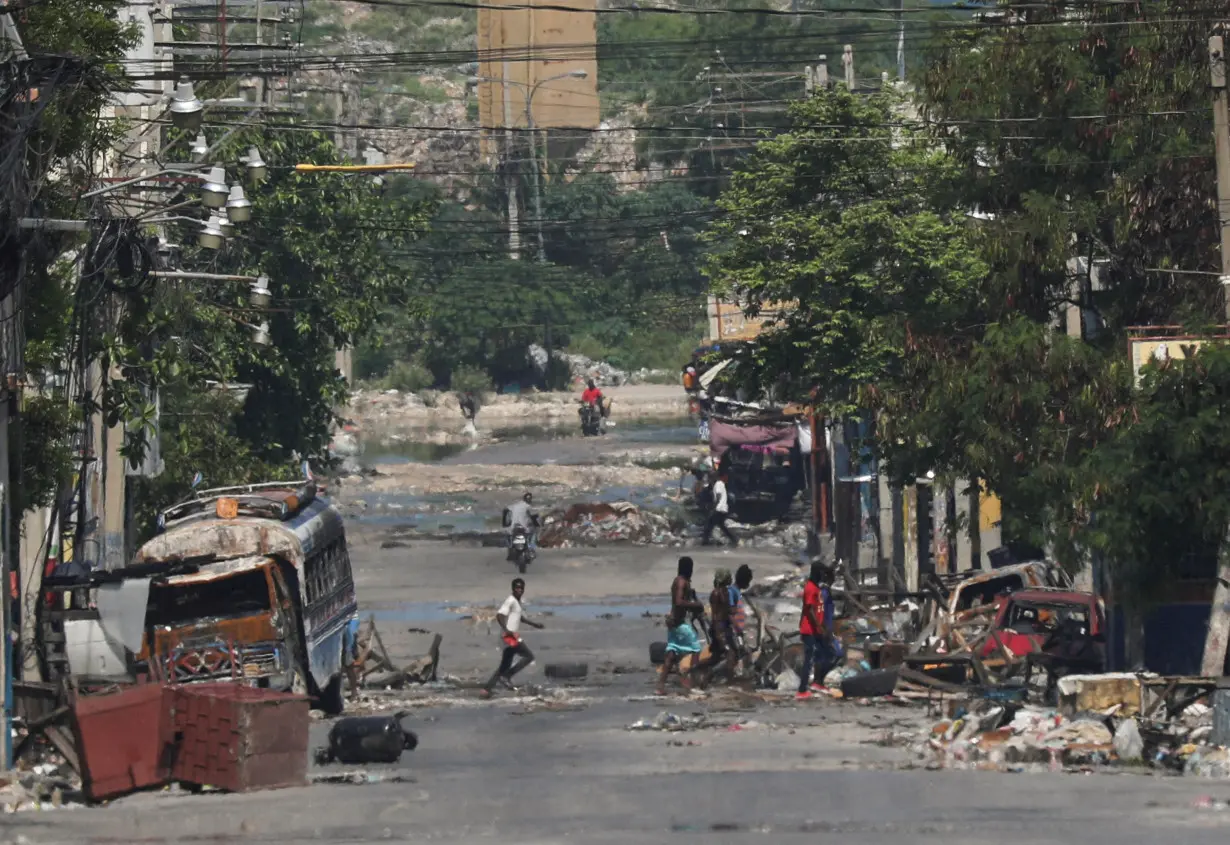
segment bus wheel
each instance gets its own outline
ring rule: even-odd
[[[343,688],[345,679],[339,674],[333,677],[320,695],[318,700],[320,709],[327,715],[334,716],[340,715],[344,710],[345,705]]]

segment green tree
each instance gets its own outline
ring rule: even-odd
[[[1113,564],[1119,594],[1136,606],[1146,606],[1172,598],[1177,575],[1203,571],[1211,575],[1215,558],[1223,567],[1230,563],[1230,544],[1226,538],[1230,520],[1230,353],[1230,348],[1221,344],[1204,347],[1194,358],[1146,366],[1140,390],[1115,418],[1115,425],[1101,444],[1084,455],[1080,467],[1079,507],[1095,519],[1077,535],[1082,545],[1102,551]]]
[[[150,509],[183,492],[197,469],[214,485],[259,479],[290,463],[292,456],[322,459],[345,396],[345,384],[335,366],[334,350],[370,332],[384,305],[398,297],[403,308],[413,308],[413,300],[404,296],[409,283],[387,256],[424,230],[431,209],[418,203],[385,203],[367,178],[335,174],[297,173],[296,163],[339,164],[333,144],[318,134],[271,128],[239,135],[218,157],[231,160],[251,143],[260,147],[269,166],[269,179],[247,190],[253,202],[252,218],[219,253],[185,246],[185,263],[219,273],[268,277],[272,301],[267,309],[250,302],[248,284],[189,280],[136,285],[123,291],[123,317],[105,339],[108,358],[120,366],[123,378],[108,385],[108,407],[114,419],[128,419],[132,433],[128,452],[134,460],[142,455],[154,388],[163,396],[162,445],[168,476],[144,486],[143,508]],[[256,344],[255,331],[267,323],[269,345]],[[176,239],[191,244],[196,229],[186,225]]]
[[[981,477],[1004,501],[1006,535],[1056,549],[1073,566],[1081,559],[1071,541],[1089,514],[1078,506],[1077,476],[1083,455],[1106,437],[1124,402],[1125,329],[1134,325],[1208,325],[1220,311],[1219,292],[1206,275],[1158,272],[1163,268],[1213,271],[1218,266],[1211,174],[1211,121],[1207,95],[1206,22],[1221,15],[1219,3],[1160,2],[1130,6],[1057,3],[1044,9],[1006,3],[1029,25],[979,28],[951,33],[937,48],[918,95],[921,112],[958,166],[935,200],[980,211],[975,242],[989,270],[968,313],[943,334],[916,334],[903,389],[884,397],[883,446],[909,474],[923,465],[964,478]],[[1072,340],[1055,336],[1059,308],[1078,305],[1092,321]]]
[[[969,241],[963,209],[937,209],[931,202],[933,184],[945,177],[951,166],[943,154],[911,137],[894,137],[898,101],[888,94],[862,97],[834,88],[791,106],[792,129],[761,144],[745,168],[736,173],[718,203],[724,214],[709,231],[715,250],[707,270],[717,293],[741,301],[750,315],[775,302],[789,305],[773,326],[758,338],[743,372],[760,389],[779,383],[797,397],[816,389],[822,405],[839,414],[857,410],[861,388],[891,389],[902,372],[911,332],[942,333],[967,306],[987,270]]]

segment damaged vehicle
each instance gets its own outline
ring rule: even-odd
[[[176,684],[228,681],[310,695],[316,708],[338,714],[344,706],[344,681],[357,625],[356,594],[341,515],[310,480],[302,486],[274,483],[205,491],[159,515],[160,533],[142,546],[128,568],[110,573],[91,573],[87,586],[93,588],[93,610],[71,612],[62,622],[66,652],[61,659],[72,676],[118,675],[159,677]]]
[[[1013,656],[1023,656],[1042,652],[1053,639],[1066,632],[1104,642],[1105,628],[1105,616],[1101,600],[1092,593],[1053,589],[1033,589],[1011,594],[1000,599],[997,615],[979,656],[989,658],[999,653],[1001,647]]]

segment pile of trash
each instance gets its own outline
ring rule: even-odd
[[[619,369],[604,361],[596,361],[584,355],[554,351],[553,357],[568,364],[573,384],[582,384],[592,379],[599,387],[618,386],[629,382],[629,375],[626,371]],[[538,344],[530,344],[527,354],[537,372],[545,374],[549,358],[547,350]]]
[[[933,725],[929,735],[916,745],[916,751],[934,767],[962,767],[993,768],[1033,766],[1085,769],[1119,763],[1138,765],[1195,776],[1223,778],[1230,777],[1230,749],[1207,744],[1213,731],[1211,707],[1197,701],[1189,705],[1175,718],[1156,717],[1139,712],[1126,699],[1101,710],[1075,709],[1090,698],[1072,690],[1100,676],[1069,677],[1073,680],[1060,690],[1060,706],[1053,708],[975,698],[950,701],[951,716]]]
[[[934,725],[922,748],[922,756],[932,756],[932,767],[965,767],[999,768],[1011,765],[1043,764],[1053,768],[1105,765],[1115,760],[1140,760],[1140,737],[1131,719],[1122,724],[1132,726],[1115,733],[1104,718],[1092,713],[1078,714],[1069,718],[1054,710],[1028,706],[1017,709],[1002,705],[992,705],[970,712],[958,709],[955,718],[943,720]]]
[[[538,539],[541,546],[551,548],[565,548],[579,546],[593,546],[599,543],[622,542],[671,546],[680,546],[684,544],[681,528],[664,515],[641,509],[627,501],[613,503],[575,504],[564,510],[555,510],[544,516]]]

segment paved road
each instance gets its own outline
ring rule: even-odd
[[[1226,816],[1190,808],[1201,794],[1230,800],[1230,783],[1133,775],[1000,774],[991,772],[900,770],[907,752],[870,743],[884,728],[925,719],[917,709],[860,706],[830,702],[768,704],[742,698],[648,700],[651,678],[644,657],[647,643],[661,637],[660,616],[651,609],[673,575],[675,553],[666,550],[624,549],[546,551],[530,574],[531,611],[550,613],[547,631],[529,633],[542,660],[588,660],[593,671],[584,685],[559,692],[574,709],[553,712],[538,702],[509,698],[484,703],[463,689],[442,705],[416,708],[406,722],[420,733],[421,745],[398,766],[371,769],[383,778],[404,778],[359,786],[329,785],[239,796],[154,794],[133,796],[107,807],[7,816],[0,823],[0,840],[51,843],[268,842],[497,841],[503,845],[569,843],[761,842],[776,841],[962,845],[1007,840],[1017,843],[1224,843]],[[355,553],[359,587],[368,610],[384,614],[381,626],[398,657],[412,657],[424,638],[405,629],[421,626],[445,632],[443,671],[470,682],[489,671],[496,654],[495,637],[454,619],[439,622],[441,602],[486,603],[503,598],[511,573],[498,552],[424,543],[407,549],[377,550],[358,542]],[[714,727],[674,734],[626,731],[626,725],[664,709],[685,715],[706,714]],[[771,554],[704,552],[696,554],[699,580],[746,558],[762,575],[789,564]],[[317,722],[312,735],[321,742],[329,724]],[[727,726],[748,718],[755,723],[739,731]],[[542,682],[534,668],[526,681]]]

